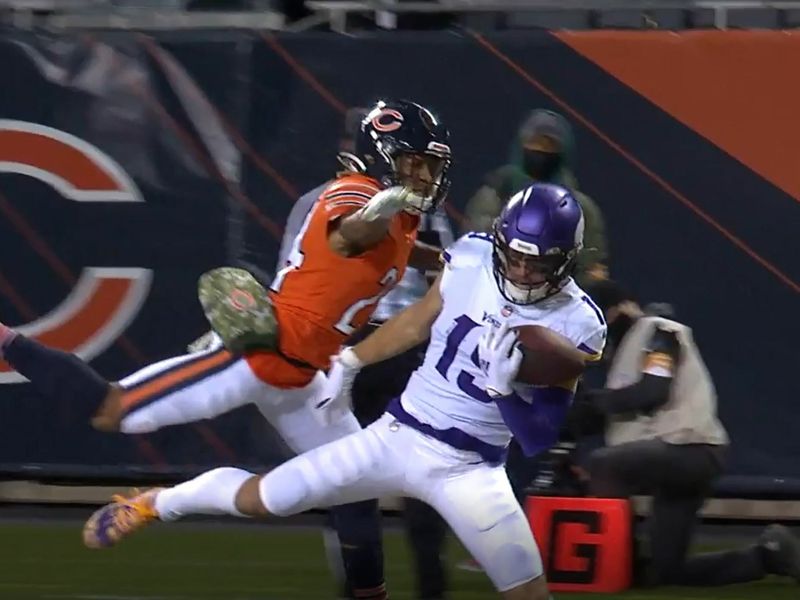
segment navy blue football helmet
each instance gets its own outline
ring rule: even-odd
[[[428,109],[416,103],[405,100],[382,100],[372,107],[362,121],[356,138],[355,151],[339,153],[339,160],[347,169],[373,177],[385,186],[406,185],[397,163],[398,157],[404,154],[414,155],[424,159],[433,178],[428,192],[421,197],[420,205],[412,207],[422,212],[430,212],[436,209],[446,197],[450,184],[448,173],[451,162],[451,153],[448,130]]]
[[[516,304],[531,304],[549,297],[558,292],[567,282],[574,269],[578,255],[583,245],[584,218],[580,205],[569,190],[561,186],[544,183],[534,183],[513,196],[494,223],[493,271],[500,291],[507,300]]]

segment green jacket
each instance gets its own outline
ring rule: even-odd
[[[585,283],[587,270],[598,263],[605,265],[608,257],[607,242],[603,217],[599,207],[590,197],[579,190],[577,181],[571,169],[575,154],[575,147],[572,128],[564,117],[557,113],[540,109],[532,112],[522,126],[511,150],[509,163],[489,173],[485,178],[484,183],[467,203],[463,232],[472,231],[490,231],[494,220],[498,216],[507,200],[515,193],[534,181],[523,169],[523,151],[522,140],[529,137],[536,131],[531,128],[531,122],[536,116],[544,113],[556,118],[559,122],[564,135],[561,141],[563,149],[563,167],[549,182],[562,185],[570,189],[580,204],[584,214],[584,248],[579,255],[576,273],[576,278],[580,284]]]

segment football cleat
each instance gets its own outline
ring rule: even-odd
[[[759,542],[762,547],[769,555],[769,562],[771,567],[768,571],[775,574],[792,577],[796,582],[800,583],[800,543],[785,526],[774,524],[767,527],[761,535]]]
[[[112,502],[97,510],[87,521],[83,529],[83,541],[88,548],[97,549],[112,547],[125,537],[159,518],[154,506],[155,496],[162,488],[155,488],[142,493],[135,490],[133,495],[128,498],[121,495],[112,496]]]

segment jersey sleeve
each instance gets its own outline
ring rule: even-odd
[[[606,340],[606,328],[604,325],[597,328],[593,331],[582,341],[577,345],[578,349],[582,351],[586,356],[586,361],[593,362],[601,360]]]
[[[320,208],[326,214],[326,220],[330,221],[352,212],[366,205],[369,201],[379,190],[377,184],[362,178],[352,181],[345,178],[334,182],[320,195]]]
[[[441,259],[444,266],[441,283],[441,289],[443,293],[451,283],[455,272],[463,269],[479,267],[491,260],[491,254],[493,246],[492,236],[484,233],[468,233],[457,240],[442,252]]]
[[[573,400],[574,390],[556,386],[537,386],[529,388],[524,394],[518,390],[513,394],[495,400],[504,421],[516,439],[526,456],[531,457],[553,446],[558,440],[560,431]]]
[[[600,361],[606,343],[607,329],[605,318],[602,312],[588,295],[583,294],[581,298],[581,306],[580,315],[576,314],[572,320],[568,337],[572,339],[578,349],[585,354],[588,362]]]
[[[294,246],[297,237],[300,233],[307,218],[313,209],[315,204],[327,188],[327,184],[323,184],[301,196],[295,203],[288,217],[280,247],[278,260],[275,271],[277,272],[287,266],[291,252]]]

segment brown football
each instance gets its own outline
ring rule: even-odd
[[[545,327],[536,325],[530,325],[517,328],[520,343],[523,348],[524,359],[518,373],[517,380],[524,383],[539,385],[556,385],[571,381],[580,375],[583,371],[585,363],[585,354],[579,350],[565,337]]]

